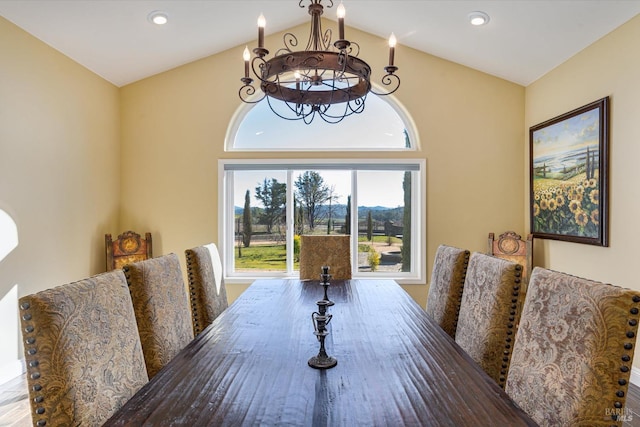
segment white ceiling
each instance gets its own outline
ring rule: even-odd
[[[261,12],[267,19],[267,35],[309,21],[307,10],[299,7],[296,0],[0,0],[0,15],[114,84],[121,86],[233,47],[249,43],[251,48],[257,36],[256,19]],[[381,0],[343,0],[347,13],[345,20],[347,27],[351,26],[385,38],[393,31],[399,43],[488,73],[524,85],[528,85],[584,48],[640,13],[640,0]],[[468,22],[467,13],[477,10],[485,11],[491,18],[489,25],[473,28]],[[169,23],[160,27],[147,22],[148,13],[155,10],[165,11],[169,16]],[[335,19],[335,7],[327,9],[328,0],[324,0],[326,18]],[[402,72],[401,49],[397,50],[396,63]],[[297,34],[302,44],[306,44],[307,34]],[[238,60],[240,64],[242,51],[238,47]],[[272,53],[282,46],[273,46]]]

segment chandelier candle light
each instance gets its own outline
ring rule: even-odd
[[[394,64],[396,38],[392,33],[389,42],[389,63],[384,69],[386,73],[380,81],[387,91],[379,93],[371,89],[371,68],[366,62],[358,58],[360,48],[358,44],[345,39],[344,19],[345,9],[342,3],[337,7],[338,31],[338,39],[332,44],[332,33],[330,28],[323,33],[321,26],[321,17],[324,8],[321,0],[309,0],[308,12],[311,16],[311,28],[308,42],[304,51],[293,51],[298,42],[296,36],[286,32],[283,37],[284,47],[278,50],[273,58],[265,59],[269,52],[264,46],[264,30],[267,22],[262,14],[258,20],[258,47],[252,50],[255,55],[252,60],[248,47],[243,50],[244,68],[243,86],[239,89],[239,96],[242,101],[248,103],[258,103],[266,98],[270,108],[279,117],[289,120],[302,120],[307,124],[311,123],[316,116],[320,116],[326,123],[338,123],[351,114],[364,112],[366,95],[370,92],[379,95],[388,95],[395,92],[400,84],[400,78],[394,74],[398,69]],[[256,89],[253,84],[252,72],[263,94],[256,96]],[[328,7],[333,7],[333,0],[328,0]],[[300,0],[299,5],[302,9],[305,0]]]

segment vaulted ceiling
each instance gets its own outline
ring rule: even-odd
[[[146,77],[254,40],[257,36],[256,19],[262,12],[267,20],[267,34],[283,30],[308,21],[309,15],[295,0],[20,0],[1,0],[0,15],[114,84],[122,86]],[[426,0],[422,1],[388,0],[344,0],[347,25],[385,38],[394,31],[399,43],[488,73],[522,85],[528,85],[578,52],[640,13],[640,0]],[[469,25],[468,13],[482,10],[490,16],[489,24],[479,27]],[[163,26],[152,25],[146,17],[156,9],[167,13],[170,22]],[[335,6],[329,9],[330,0],[323,0],[326,17],[335,21]],[[305,7],[309,0],[302,0],[301,4]]]

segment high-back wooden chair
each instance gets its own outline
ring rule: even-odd
[[[329,272],[334,280],[340,280],[351,279],[352,275],[350,235],[302,235],[300,245],[300,270],[299,274],[301,280],[320,280],[321,266],[330,266]]]
[[[491,377],[504,389],[514,337],[520,314],[519,308],[523,294],[521,290],[521,282],[522,266],[514,262],[475,252],[470,256],[463,292],[455,340],[483,369]]]
[[[514,401],[542,426],[621,426],[625,405],[635,346],[640,310],[640,292],[536,267],[532,274],[514,347],[505,390]]]
[[[189,303],[178,256],[173,253],[170,254],[126,265],[124,271],[129,287],[148,374],[150,379],[183,348],[194,338]]]
[[[426,307],[426,312],[454,339],[463,291],[464,283],[470,255],[470,251],[440,244],[435,255]]]
[[[76,282],[60,286],[20,298],[19,304],[20,308],[31,413],[34,426],[100,426],[144,385],[148,379],[131,299],[124,275],[120,269]]]
[[[199,335],[205,327],[212,323],[228,306],[228,301],[223,278],[223,271],[220,256],[216,245],[212,243],[207,245],[200,246],[185,250],[191,307],[192,321],[194,335]]]
[[[523,267],[522,278],[524,283],[528,283],[533,266],[533,238],[532,234],[528,234],[526,240],[523,240],[520,235],[512,231],[506,231],[496,239],[494,233],[489,233],[488,238],[488,243],[487,254],[512,261],[518,263]]]
[[[139,234],[132,231],[126,231],[118,236],[117,240],[113,240],[111,234],[105,234],[106,270],[109,271],[116,269],[121,269],[124,265],[152,258],[152,238],[150,233],[146,233],[143,239]]]

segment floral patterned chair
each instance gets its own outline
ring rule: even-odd
[[[527,235],[526,240],[522,240],[520,235],[513,231],[507,231],[499,235],[497,240],[494,233],[489,233],[488,238],[488,250],[486,254],[505,259],[518,263],[523,267],[522,277],[523,283],[528,283],[531,273],[533,265],[533,237],[531,233]]]
[[[471,254],[465,280],[455,340],[484,370],[492,378],[503,388],[506,380],[511,355],[511,351],[520,313],[518,308],[524,295],[521,291],[521,282],[522,266],[514,262],[475,252]]]
[[[429,289],[429,293],[426,306],[426,312],[454,339],[463,291],[464,283],[470,255],[470,251],[445,245],[440,245],[437,250],[434,261]]]
[[[191,305],[193,331],[195,336],[199,335],[205,327],[212,323],[228,306],[228,300],[224,283],[222,266],[220,256],[216,245],[212,243],[207,245],[200,246],[185,250]]]
[[[321,266],[329,266],[332,278],[336,280],[342,280],[351,279],[352,276],[350,235],[302,235],[300,246],[300,271],[299,275],[301,280],[320,280]]]
[[[106,266],[106,271],[110,271],[116,269],[121,269],[124,265],[147,259],[152,258],[152,240],[151,233],[146,233],[143,239],[140,234],[131,231],[126,231],[119,235],[116,240],[112,239],[111,234],[105,234]]]
[[[120,269],[20,298],[19,302],[32,418],[34,426],[66,426],[71,425],[100,426],[144,385],[148,379],[131,299],[124,274]]]
[[[183,348],[194,338],[189,303],[178,257],[175,253],[126,265],[123,267],[130,290],[147,370],[150,379]]]
[[[640,292],[577,277],[537,267],[533,270],[514,347],[505,392],[541,426],[622,426],[636,338],[640,308]]]

